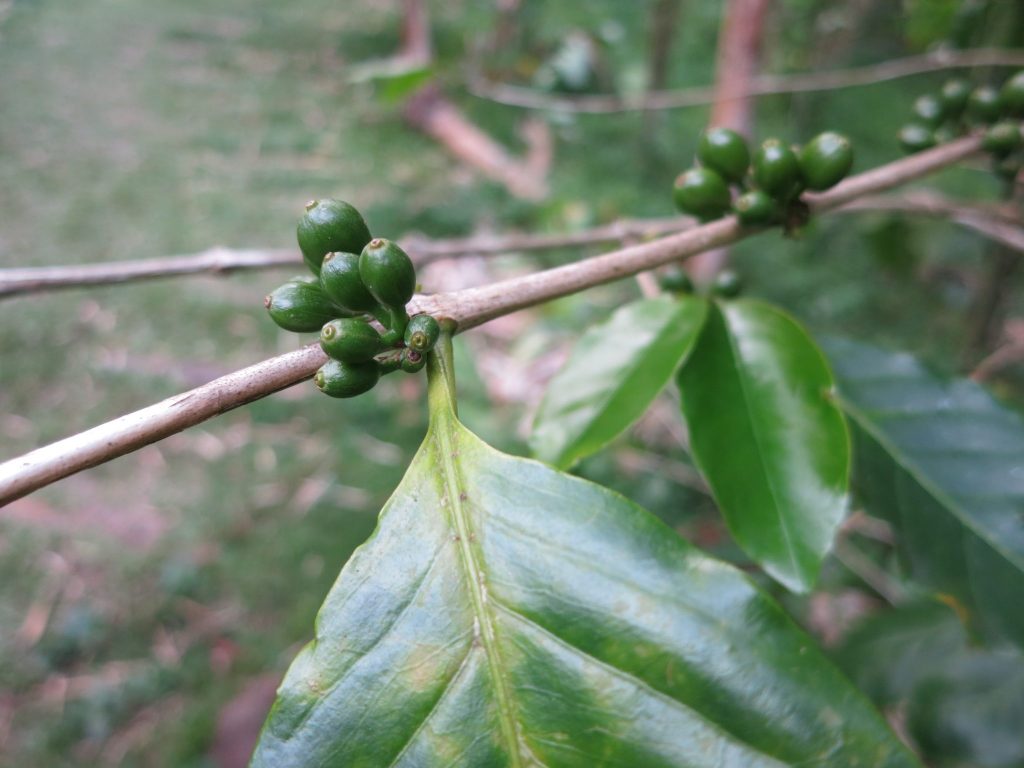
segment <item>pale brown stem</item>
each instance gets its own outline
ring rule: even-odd
[[[195,274],[225,275],[240,270],[292,267],[304,270],[305,266],[298,250],[227,249],[218,247],[197,254],[95,264],[28,268],[0,269],[0,299],[25,294],[79,287],[114,284]],[[552,234],[529,234],[479,235],[462,238],[434,239],[414,234],[399,239],[418,266],[439,259],[471,255],[487,255],[546,250],[619,242],[628,237],[647,239],[694,226],[694,219],[680,216],[671,218],[625,219],[605,225],[570,233]]]
[[[921,55],[891,60],[863,67],[790,75],[765,75],[753,79],[748,90],[737,97],[820,91],[875,84],[914,75],[950,69],[993,66],[1004,67],[1024,67],[1024,53],[1002,49],[970,49],[961,51],[943,50]],[[634,98],[621,98],[617,96],[554,96],[527,88],[490,81],[477,74],[470,78],[468,87],[472,95],[509,106],[577,113],[604,114],[635,111],[683,108],[712,104],[716,98],[713,85],[647,93]]]
[[[57,480],[129,452],[249,402],[310,378],[326,359],[320,347],[313,345],[257,364],[128,415],[0,464],[0,506]],[[453,320],[460,332],[497,317],[629,276],[756,234],[758,230],[743,229],[732,216],[689,230],[533,274],[482,287],[442,294],[414,297],[410,313],[426,312]],[[980,150],[980,138],[971,136],[847,179],[830,191],[806,197],[813,214],[820,214],[839,207],[860,196],[878,193],[953,164]]]

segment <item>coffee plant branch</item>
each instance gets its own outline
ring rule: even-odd
[[[291,267],[306,270],[298,249],[232,249],[218,246],[195,254],[79,265],[0,269],[0,299],[54,290],[114,284],[195,274],[227,275],[236,271]],[[401,238],[399,242],[418,266],[445,258],[471,255],[489,255],[525,251],[539,251],[606,243],[616,243],[628,238],[648,239],[694,226],[695,220],[682,215],[668,218],[624,219],[608,224],[571,233],[537,234],[474,235],[462,238],[433,239],[414,233]]]
[[[137,449],[244,404],[266,396],[311,377],[327,358],[317,344],[266,360],[166,400],[0,464],[0,506],[58,480]],[[707,224],[547,270],[485,286],[441,294],[416,296],[409,308],[411,313],[426,312],[455,321],[459,332],[480,325],[488,320],[626,277],[756,234],[759,230],[742,228],[733,215]],[[981,137],[969,136],[851,177],[829,191],[805,197],[812,215],[834,210],[858,198],[896,187],[961,161],[980,150]]]
[[[956,68],[994,66],[1017,67],[1024,65],[1024,53],[1002,49],[941,50],[921,55],[889,60],[877,64],[845,69],[788,75],[765,75],[753,78],[747,92],[731,94],[733,98],[830,90],[848,87],[870,85],[914,75]],[[646,92],[633,98],[601,95],[585,96],[555,96],[529,88],[492,81],[479,73],[473,73],[468,79],[467,87],[470,93],[482,99],[509,106],[570,113],[603,114],[637,111],[673,109],[711,104],[715,98],[715,90],[711,85],[672,90]]]
[[[218,246],[194,254],[80,265],[0,269],[0,299],[50,291],[203,274],[226,276],[238,271],[292,267],[305,268],[298,249],[234,249]],[[418,265],[449,258],[550,250],[649,239],[693,227],[696,221],[684,215],[664,218],[624,219],[608,224],[567,233],[535,234],[526,233],[482,234],[459,238],[436,239],[413,233],[400,238],[400,243]],[[920,192],[899,196],[873,196],[858,199],[840,208],[844,212],[864,212],[887,211],[946,218],[1024,253],[1024,231],[1015,214],[1001,207],[970,204],[948,199],[936,194]]]

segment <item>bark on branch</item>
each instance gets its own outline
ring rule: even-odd
[[[963,67],[1024,67],[1024,52],[1001,49],[970,49],[961,51],[946,50],[886,61],[874,65],[830,71],[785,75],[767,75],[754,78],[746,92],[734,94],[735,99],[764,95],[821,91],[848,87],[869,85],[919,74]],[[492,81],[478,74],[469,78],[468,89],[474,96],[505,105],[533,109],[578,113],[604,114],[635,111],[672,109],[712,104],[715,100],[715,87],[708,86],[647,93],[632,99],[615,96],[554,96],[528,88]]]
[[[287,267],[306,269],[298,250],[232,249],[217,247],[196,254],[95,264],[6,269],[0,269],[0,299],[25,294],[64,289],[115,284],[195,274],[227,275],[235,271]],[[418,266],[439,259],[470,255],[487,255],[529,251],[539,251],[606,243],[617,243],[627,238],[647,239],[694,226],[694,219],[678,216],[669,218],[625,219],[601,226],[569,233],[480,235],[461,238],[435,239],[416,234],[407,235],[399,240]]]
[[[320,347],[314,345],[253,365],[190,391],[0,464],[0,506],[57,480],[132,451],[239,406],[268,395],[309,378],[326,359]],[[708,224],[562,266],[486,286],[449,293],[415,297],[411,311],[450,317],[461,332],[503,315],[636,274],[756,234],[759,230],[743,229],[732,215]],[[980,150],[980,138],[971,136],[847,179],[832,190],[808,197],[808,203],[814,215],[836,209],[860,197],[890,189],[955,163]]]

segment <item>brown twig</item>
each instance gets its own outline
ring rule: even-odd
[[[989,380],[998,373],[1006,368],[1017,364],[1024,363],[1024,341],[1005,343],[978,363],[974,370],[970,373],[970,378],[976,382],[983,383]]]
[[[23,294],[63,289],[122,283],[194,274],[224,275],[240,270],[292,267],[306,269],[298,250],[236,250],[218,247],[197,254],[86,265],[74,265],[0,270],[0,299]],[[553,249],[619,242],[625,237],[650,238],[681,230],[693,225],[693,220],[687,217],[628,219],[576,232],[556,234],[532,234],[478,235],[464,238],[434,239],[415,234],[402,237],[399,241],[419,266],[438,259],[470,255],[488,255]]]
[[[891,60],[868,66],[830,71],[785,75],[765,75],[753,79],[748,90],[734,98],[752,96],[819,91],[874,84],[919,74],[957,68],[992,66],[1007,67],[1024,67],[1024,53],[1001,49],[969,49],[960,51],[943,50],[921,55]],[[478,73],[468,79],[468,89],[474,96],[510,106],[577,113],[605,114],[634,111],[672,109],[711,104],[715,98],[715,87],[705,86],[658,92],[653,91],[633,98],[614,96],[555,96],[528,88],[491,81]]]
[[[41,292],[200,274],[227,275],[237,271],[290,267],[305,268],[299,252],[286,249],[233,249],[217,247],[196,254],[94,264],[30,268],[0,269],[0,299]],[[571,233],[477,235],[461,238],[435,239],[412,233],[399,240],[418,265],[441,259],[472,255],[491,255],[570,248],[607,243],[617,243],[630,238],[644,240],[693,227],[694,221],[686,216],[665,218],[627,219]],[[842,212],[887,211],[944,217],[1024,252],[1024,231],[1014,213],[1004,206],[984,206],[956,201],[928,192],[916,192],[900,196],[871,196],[855,200],[842,208]]]
[[[899,196],[870,196],[858,199],[843,207],[840,212],[887,211],[944,218],[1024,254],[1024,229],[1019,218],[1006,206],[986,206],[955,201],[930,192],[920,192]]]
[[[314,345],[262,362],[146,408],[0,464],[0,506],[64,477],[137,449],[193,425],[311,377],[326,358],[319,346]],[[565,265],[486,286],[442,294],[415,297],[409,310],[450,318],[461,332],[500,316],[639,273],[757,233],[741,227],[733,215],[702,226]],[[832,190],[807,197],[812,213],[822,213],[843,206],[858,197],[884,191],[955,163],[980,150],[980,138],[971,136],[847,179]]]

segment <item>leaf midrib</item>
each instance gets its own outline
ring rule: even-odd
[[[482,568],[473,549],[473,533],[465,506],[461,480],[455,460],[457,453],[456,425],[453,411],[449,410],[445,413],[438,415],[433,430],[435,434],[445,488],[451,509],[451,520],[456,530],[458,550],[465,570],[467,585],[471,597],[476,625],[474,629],[474,643],[478,640],[484,649],[493,686],[501,730],[507,746],[512,768],[522,768],[517,723],[500,656],[494,626],[494,618],[486,607],[487,600],[482,583]]]
[[[734,365],[744,407],[744,411],[747,415],[759,462],[772,502],[773,508],[779,521],[785,544],[794,575],[801,584],[805,583],[801,566],[798,562],[791,535],[781,508],[776,489],[766,463],[756,422],[752,416],[751,403],[742,369],[738,362],[741,358],[725,312],[716,306],[723,323],[730,352]]]

